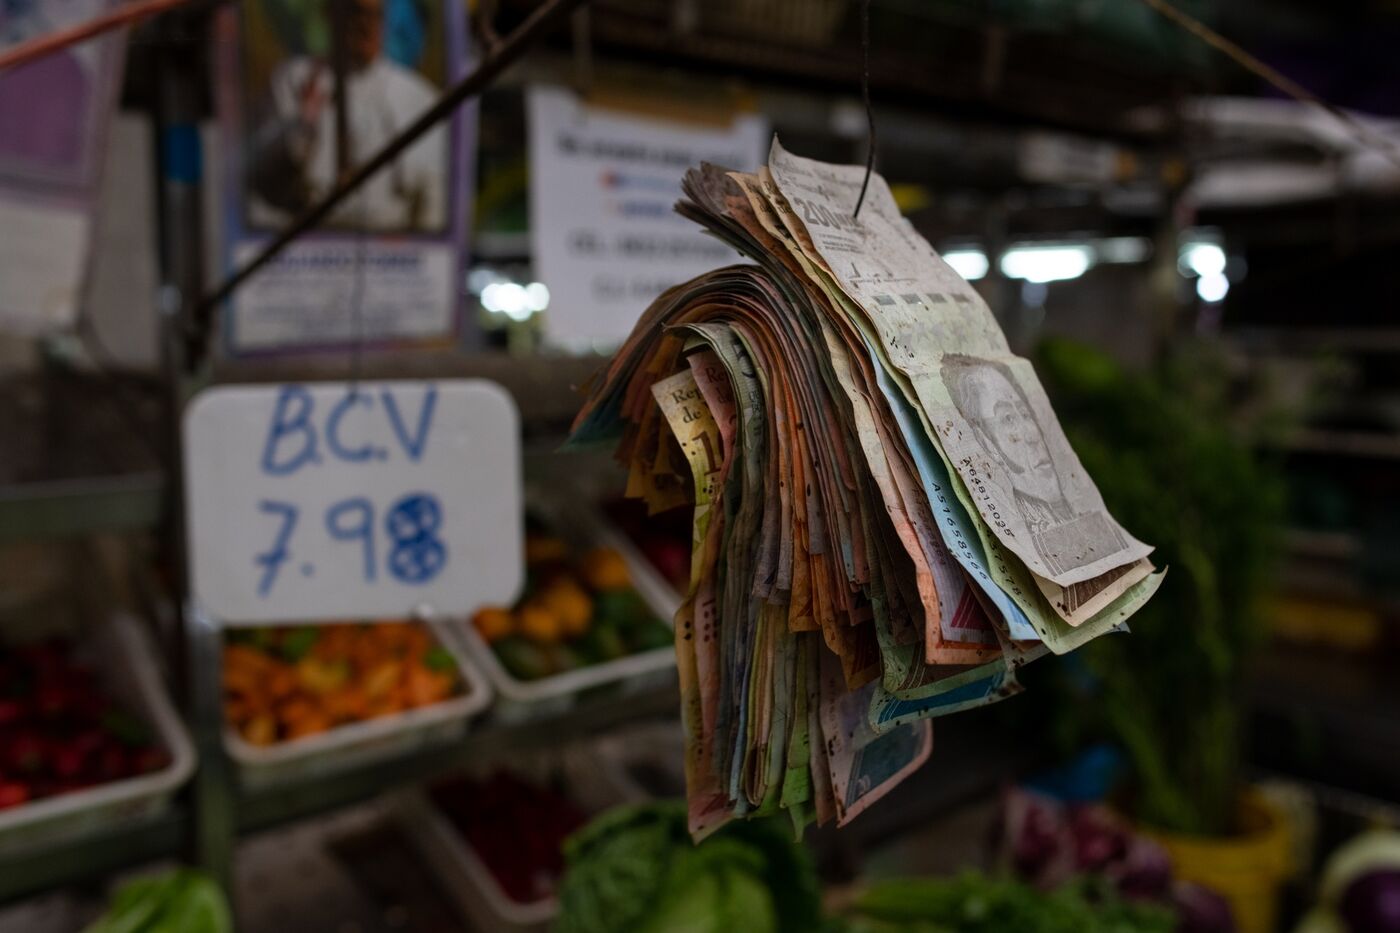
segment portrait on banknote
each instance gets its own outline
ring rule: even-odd
[[[957,411],[971,428],[972,439],[1010,485],[1014,503],[1028,531],[1037,554],[1054,573],[1069,570],[1095,559],[1093,541],[1103,535],[1119,549],[1127,545],[1116,524],[1100,511],[1082,511],[1075,508],[1047,436],[1023,390],[1008,365],[995,361],[950,353],[942,362],[941,376]]]

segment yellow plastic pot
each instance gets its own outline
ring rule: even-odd
[[[1230,902],[1239,933],[1275,933],[1279,886],[1295,872],[1290,827],[1284,814],[1255,789],[1242,795],[1240,806],[1241,834],[1229,837],[1210,837],[1173,834],[1146,827],[1141,831],[1162,844],[1171,857],[1175,878],[1201,884],[1218,892]]]

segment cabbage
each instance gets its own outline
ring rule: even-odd
[[[640,933],[724,933],[740,929],[748,933],[807,933],[820,926],[819,888],[810,857],[779,824],[763,820],[731,824],[695,846],[687,833],[685,804],[666,802],[612,809],[565,842],[566,871],[559,890],[558,933],[612,933],[625,930]]]

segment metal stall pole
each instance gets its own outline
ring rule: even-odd
[[[160,280],[158,307],[163,363],[167,381],[167,524],[165,537],[175,590],[176,632],[177,690],[198,749],[199,763],[192,791],[190,849],[191,859],[212,876],[232,898],[232,855],[235,838],[232,775],[221,742],[221,634],[218,626],[197,610],[190,601],[185,554],[181,428],[184,405],[199,383],[189,352],[194,307],[204,290],[204,234],[202,200],[203,157],[199,129],[202,106],[204,36],[208,36],[208,8],[188,15],[171,14],[164,17],[157,56],[154,129],[157,158],[157,207]]]

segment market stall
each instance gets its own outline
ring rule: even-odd
[[[1392,931],[1399,856],[1394,726],[1396,330],[1387,313],[1400,165],[1396,101],[1358,91],[1356,75],[1393,74],[1394,13],[1293,8],[1267,19],[1243,2],[1024,3],[342,0],[36,2],[0,17],[0,930],[837,930]]]

